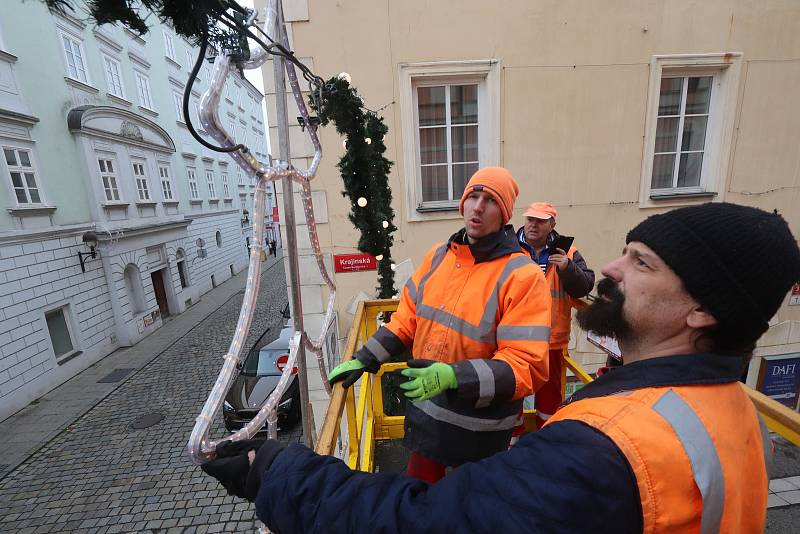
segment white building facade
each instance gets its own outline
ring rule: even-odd
[[[133,345],[201,299],[203,294],[248,266],[254,185],[226,154],[205,149],[190,135],[181,110],[184,89],[198,49],[165,26],[154,26],[142,37],[113,26],[93,27],[76,18],[51,15],[40,2],[15,2],[15,9],[5,9],[0,26],[0,182],[0,292],[0,421],[118,348]],[[260,91],[239,76],[229,79],[219,114],[236,139],[250,147],[261,161],[268,160]],[[210,64],[205,61],[190,96],[191,119],[198,131],[197,107],[210,78]],[[276,195],[271,188],[267,211],[270,230]]]

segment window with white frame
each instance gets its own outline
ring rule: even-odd
[[[734,53],[692,55],[656,56],[652,60],[645,137],[646,152],[643,160],[640,205],[644,207],[658,205],[667,199],[680,202],[682,198],[715,196],[722,193],[729,158],[741,66],[741,54]]]
[[[478,84],[464,84],[422,85],[416,86],[416,94],[418,125],[418,141],[422,203],[459,200],[468,179],[479,168],[478,145]]]
[[[177,91],[173,91],[173,100],[175,108],[176,116],[177,120],[182,122],[184,121],[183,112],[183,95]]]
[[[125,98],[124,86],[122,81],[120,63],[116,59],[103,55],[103,61],[108,93],[121,98]]]
[[[191,199],[199,199],[198,185],[196,178],[196,172],[195,168],[191,167],[187,167],[187,179],[189,187]]]
[[[112,202],[116,202],[120,201],[120,197],[114,161],[110,158],[98,157],[98,165],[106,201]]]
[[[80,40],[66,33],[61,32],[61,36],[67,69],[68,76],[71,78],[86,84],[90,84],[85,61],[85,55],[83,49],[83,45]]]
[[[36,172],[33,164],[31,151],[27,149],[16,147],[5,147],[4,145],[3,150],[13,190],[18,204],[22,205],[41,204],[42,202],[38,184],[37,183]]]
[[[74,352],[76,345],[71,330],[69,316],[69,305],[45,312],[45,320],[47,327],[49,336],[54,353],[57,360]]]
[[[144,74],[138,71],[135,71],[135,75],[138,95],[139,99],[139,105],[144,108],[152,110],[153,106],[151,94],[149,78]]]
[[[199,103],[195,100],[192,104],[194,115],[194,124],[197,129],[202,129],[202,125],[200,121],[199,112]]]
[[[483,166],[500,164],[500,89],[501,67],[499,61],[491,59],[411,64],[402,64],[400,71],[400,105],[406,167],[409,171],[409,219],[416,220],[431,218],[452,217],[454,214],[436,214],[431,212],[448,211],[457,212],[459,200],[467,181],[476,170]]]
[[[173,38],[165,29],[163,33],[165,48],[166,56],[172,60],[176,62],[176,56]]]
[[[166,164],[159,164],[158,169],[161,185],[163,197],[165,201],[173,200],[172,186],[171,182],[170,173],[170,167]]]
[[[148,182],[144,163],[138,162],[133,162],[132,164],[133,172],[135,179],[138,197],[139,201],[150,201],[150,196]]]
[[[228,173],[226,172],[222,172],[221,175],[223,190],[223,194],[224,198],[231,198],[228,180]]]
[[[207,186],[208,190],[209,198],[213,199],[217,198],[216,193],[213,170],[206,170]]]
[[[687,188],[699,188],[702,168],[713,84],[713,76],[665,76],[661,79],[651,182],[651,192],[666,190],[672,191]]]
[[[185,51],[186,61],[186,66],[188,71],[191,71],[195,63],[197,58],[197,54],[192,51],[193,50],[188,49]]]
[[[244,175],[242,170],[241,168],[237,166],[237,184],[240,185],[244,185],[244,178],[243,180]]]

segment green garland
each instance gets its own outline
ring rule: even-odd
[[[351,200],[349,219],[361,233],[357,248],[362,252],[381,258],[378,262],[378,298],[390,298],[395,295],[393,266],[390,251],[393,241],[393,232],[397,229],[393,223],[394,213],[391,204],[392,196],[388,181],[389,172],[393,163],[383,156],[386,150],[384,137],[388,130],[382,118],[375,113],[364,109],[362,100],[345,79],[333,78],[326,83],[326,90],[323,94],[318,106],[314,99],[310,99],[311,106],[319,115],[321,126],[333,122],[338,133],[346,137],[346,152],[337,165],[345,187],[341,194]],[[357,204],[360,197],[366,199],[367,203],[363,208]]]

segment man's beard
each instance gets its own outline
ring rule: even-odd
[[[584,330],[591,331],[601,336],[614,337],[618,340],[624,339],[630,335],[631,327],[623,316],[623,307],[625,298],[618,285],[611,279],[605,278],[598,283],[597,290],[598,297],[606,297],[596,299],[592,304],[577,312],[577,319],[579,324]]]

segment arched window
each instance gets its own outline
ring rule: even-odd
[[[221,232],[218,230],[217,230],[215,235],[217,247],[220,248],[222,247],[222,239]]]
[[[132,310],[134,314],[145,312],[145,307],[144,290],[142,285],[140,272],[138,268],[135,264],[128,264],[124,271],[124,280]]]
[[[186,264],[185,257],[185,253],[183,249],[179,248],[176,252],[176,265],[177,267],[181,285],[181,288],[185,288],[189,286],[189,275]]]

